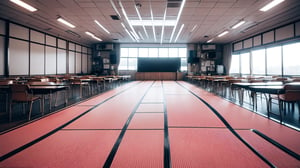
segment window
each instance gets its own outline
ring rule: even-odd
[[[139,48],[139,57],[148,57],[149,56],[148,53],[148,48]]]
[[[244,74],[250,74],[250,53],[245,53],[241,54],[240,58],[241,60],[241,73]]]
[[[281,68],[281,47],[279,46],[277,47],[267,48],[267,66],[267,75],[279,75],[283,74],[280,72],[282,71]]]
[[[287,76],[300,76],[300,62],[297,60],[300,58],[298,53],[300,52],[300,42],[293,42],[295,43],[283,44],[277,46],[267,47],[260,49],[252,49],[251,54],[247,53],[241,54],[236,54],[232,55],[231,64],[229,73],[234,74],[239,73],[237,74],[265,75],[276,76],[280,75]],[[239,60],[241,63],[239,65]],[[238,71],[241,69],[241,72]],[[239,59],[240,56],[240,60]]]
[[[283,46],[283,74],[286,75],[300,75],[300,61],[298,61],[300,57],[299,56],[300,48],[300,44],[299,42],[297,43],[286,45]]]
[[[261,50],[256,50],[252,51],[252,74],[257,75],[264,75],[266,74],[265,65],[265,49],[259,49]]]
[[[187,71],[187,49],[186,47],[174,48],[169,48],[165,47],[159,48],[147,48],[143,47],[139,48],[122,48],[121,46],[120,59],[119,70],[137,70],[137,57],[180,57],[181,59],[181,66],[180,70],[183,71]]]
[[[239,66],[240,68],[240,55],[234,54],[236,55],[232,55],[231,62],[230,70],[229,73],[232,74],[240,73]]]

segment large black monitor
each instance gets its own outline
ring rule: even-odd
[[[180,70],[181,62],[180,63],[180,58],[162,58],[164,57],[158,58],[144,58],[140,57],[139,59],[138,57],[138,69],[137,67],[138,72],[176,72]]]

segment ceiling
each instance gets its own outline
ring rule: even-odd
[[[86,31],[90,32],[101,39],[105,42],[132,43],[199,43],[204,43],[211,39],[215,39],[211,43],[226,43],[235,41],[261,32],[300,19],[300,0],[287,0],[265,13],[258,10],[272,0],[187,0],[180,15],[176,29],[172,26],[156,26],[154,31],[152,26],[145,26],[145,31],[143,26],[133,26],[134,30],[141,40],[133,40],[125,30],[121,24],[122,22],[128,30],[132,31],[121,8],[122,5],[129,20],[139,19],[136,9],[137,8],[143,21],[151,19],[151,9],[152,11],[154,20],[163,20],[165,12],[165,20],[176,20],[183,0],[22,0],[38,9],[36,12],[31,13],[19,7],[7,0],[0,0],[0,17],[6,19],[16,22],[50,34],[88,45],[99,42],[86,34]],[[56,20],[59,16],[72,23],[77,28],[69,28]],[[242,20],[247,22],[236,29],[231,29],[232,26]],[[94,20],[100,22],[110,33],[109,35],[97,25]],[[230,32],[222,37],[216,37],[221,33],[226,30]],[[119,11],[119,20],[113,20],[111,16],[117,16]],[[179,35],[178,34],[182,24],[184,24],[182,31]],[[170,40],[173,31],[174,31],[172,39]],[[178,35],[178,40],[174,41]],[[114,9],[112,4],[116,5]]]

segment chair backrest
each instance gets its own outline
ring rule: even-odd
[[[300,83],[287,83],[289,84],[285,84],[284,89],[285,89],[285,93],[284,94],[280,96],[280,100],[281,99],[285,101],[300,101]]]
[[[11,87],[11,97],[12,101],[27,101],[30,96],[31,96],[28,92],[29,88],[28,85],[20,84],[13,84]]]

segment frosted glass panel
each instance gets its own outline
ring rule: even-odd
[[[92,55],[88,55],[88,73],[91,73],[92,71]]]
[[[295,23],[295,29],[296,33],[295,31],[296,36],[300,36],[300,22],[296,22],[298,23]]]
[[[69,51],[69,73],[70,73],[74,74],[75,72],[75,52]]]
[[[5,33],[5,22],[2,20],[0,20],[0,34],[4,35]]]
[[[242,48],[242,42],[238,42],[240,43],[236,43],[235,42],[234,47],[235,52],[237,50],[241,50]]]
[[[76,44],[76,50],[77,52],[81,52],[81,46]]]
[[[30,74],[33,75],[43,75],[44,73],[44,46],[42,45],[32,43],[30,47]]]
[[[76,73],[81,73],[81,54],[80,53],[76,53]]]
[[[261,35],[257,36],[256,35],[253,39],[253,46],[257,46],[261,45]]]
[[[263,36],[263,44],[265,44],[269,43],[274,42],[274,31],[269,31],[271,32],[264,33]]]
[[[66,50],[58,49],[57,62],[57,73],[60,74],[65,74],[66,72]]]
[[[56,74],[56,48],[50,47],[47,46],[46,49],[46,74]]]
[[[70,42],[69,43],[69,50],[73,50],[74,52],[75,48],[75,44]]]
[[[87,55],[86,54],[82,54],[82,71],[83,73],[87,73]]]
[[[83,53],[87,53],[87,47],[82,47],[82,51]]]
[[[58,39],[58,47],[61,48],[66,49],[66,41],[64,40]]]
[[[22,39],[29,40],[29,29],[22,26],[17,25],[12,23],[10,23],[10,36],[15,37]]]
[[[56,38],[52,36],[46,35],[46,44],[51,46],[55,46],[56,48]]]
[[[0,75],[4,75],[4,37],[0,36]]]
[[[244,48],[248,48],[252,47],[252,38],[245,40],[244,41]]]
[[[276,40],[276,41],[285,39],[294,37],[294,25],[292,24],[287,26],[286,26],[275,30]]]
[[[10,39],[9,44],[10,44],[9,53],[9,69],[10,75],[27,75],[29,74],[28,70],[29,72],[29,46],[28,42],[23,41],[14,39]]]
[[[30,32],[31,39],[29,40],[43,44],[45,43],[45,35],[42,33],[32,30]]]

